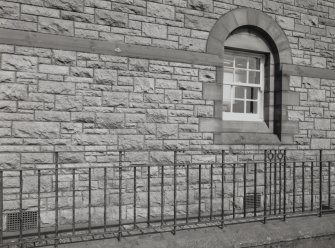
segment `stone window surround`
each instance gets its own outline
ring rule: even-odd
[[[270,56],[274,63],[268,63],[270,68],[268,72],[268,81],[272,82],[269,88],[273,88],[273,93],[270,89],[267,97],[268,105],[266,111],[268,115],[264,122],[234,121],[226,121],[222,120],[222,112],[220,107],[222,102],[222,86],[223,78],[222,67],[217,67],[217,83],[208,83],[204,85],[204,99],[215,101],[215,108],[214,119],[202,118],[200,121],[200,131],[209,132],[214,132],[214,144],[279,144],[281,143],[288,144],[293,142],[293,134],[297,133],[298,129],[298,123],[293,121],[289,121],[287,115],[287,105],[299,105],[299,93],[289,91],[289,75],[283,74],[282,69],[282,64],[292,64],[292,60],[291,51],[288,40],[284,32],[281,28],[272,18],[260,11],[249,8],[239,8],[229,12],[221,17],[214,26],[210,33],[207,44],[207,53],[218,55],[223,60],[225,47],[224,46],[226,41],[233,32],[239,29],[245,29],[252,30],[264,39],[269,46],[271,51]],[[273,102],[271,104],[271,98],[273,98]]]

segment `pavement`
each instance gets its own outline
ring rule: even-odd
[[[305,217],[291,218],[285,221],[279,220],[270,220],[265,224],[260,222],[229,225],[222,229],[215,227],[191,230],[178,231],[175,236],[171,233],[151,234],[132,237],[124,237],[119,241],[115,239],[82,242],[70,244],[59,245],[60,248],[107,248],[111,247],[116,248],[210,248],[225,247],[229,248],[244,247],[288,247],[307,248],[324,247],[326,248],[335,247],[335,215],[328,214],[321,217],[314,216],[310,217]]]

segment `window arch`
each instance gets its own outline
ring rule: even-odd
[[[240,8],[231,11],[221,17],[212,28],[207,43],[206,53],[218,55],[224,61],[227,57],[235,53],[239,56],[240,53],[247,52],[246,61],[254,57],[253,53],[264,57],[264,90],[262,94],[262,117],[259,121],[252,123],[234,118],[225,118],[224,101],[224,88],[228,81],[224,79],[224,68],[217,68],[217,85],[206,85],[204,88],[204,98],[215,100],[215,119],[211,129],[209,120],[203,120],[203,130],[208,131],[215,129],[214,141],[216,144],[227,143],[245,143],[289,143],[292,139],[292,127],[288,132],[286,126],[293,126],[287,119],[285,100],[291,93],[289,91],[289,75],[282,75],[282,64],[292,64],[292,58],[289,42],[284,32],[278,24],[269,16],[258,10],[247,8]],[[244,105],[244,114],[249,110],[247,104],[250,104],[250,96],[248,100],[247,94],[248,88],[245,86]],[[232,99],[230,105],[234,105],[237,99]],[[299,97],[295,96],[293,100],[299,102]],[[242,106],[242,100],[238,98],[241,106]],[[232,89],[237,86],[233,84]],[[217,92],[222,92],[220,96]],[[248,71],[247,66],[244,70]]]

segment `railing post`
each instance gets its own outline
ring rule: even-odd
[[[91,233],[91,221],[92,223],[91,218],[92,220],[91,216],[92,200],[91,191],[92,185],[91,180],[92,182],[91,177],[91,168],[88,169],[89,176],[88,174],[89,178],[89,184],[88,188],[89,192],[88,192],[89,194],[88,199],[89,197],[88,202],[89,200],[88,205],[89,209],[88,210],[88,232]]]
[[[3,244],[3,170],[0,170],[0,245]]]
[[[322,151],[322,149],[320,149],[319,154],[319,160],[320,158],[319,165],[319,217],[322,217],[322,154],[323,156]]]
[[[134,166],[134,185],[133,189],[134,193],[133,198],[134,203],[133,210],[133,214],[134,228],[135,230],[137,223],[137,214],[136,210],[137,206],[137,168],[138,167]]]
[[[118,241],[120,241],[122,236],[122,166],[122,151],[119,151],[119,216],[118,233],[118,238],[117,236]]]
[[[263,221],[265,225],[267,217],[267,150],[265,150],[264,153],[264,208],[263,206],[264,210],[264,217]]]
[[[199,187],[198,185],[199,190],[198,199],[199,197],[198,206],[198,222],[201,222],[201,201],[202,197],[201,184],[202,172],[201,174],[202,170],[202,167],[200,163],[198,169],[199,170],[198,173],[198,183]]]
[[[328,161],[328,206],[330,210],[331,202],[331,163],[332,162]]]
[[[150,194],[150,174],[151,176],[150,164],[147,169],[148,169],[148,175],[147,182],[148,186],[147,189],[148,187],[147,203],[148,207],[147,212],[147,225],[149,228],[150,224],[150,219],[151,211],[150,207],[151,209]]]
[[[245,202],[246,196],[246,163],[244,163],[243,166],[243,195],[244,199],[243,204],[243,217],[246,218],[246,200]]]
[[[59,153],[57,152],[55,152],[55,247],[58,247],[58,241],[59,243],[58,236],[58,199],[58,186],[59,174],[58,176],[59,170],[58,172],[59,164]]]
[[[38,202],[38,211],[37,215],[38,214],[37,218],[38,220],[38,228],[37,226],[38,232],[38,238],[41,239],[41,179],[40,181],[41,176],[41,172],[42,171],[38,170],[37,180],[38,194],[37,192]]]
[[[19,230],[19,235],[20,247],[22,248],[23,246],[23,239],[22,241],[23,235],[23,173],[22,168],[19,173],[19,185],[20,189],[19,206],[20,221]]]
[[[222,193],[221,198],[221,229],[223,229],[224,225],[224,172],[225,156],[225,152],[226,151],[222,150],[222,159],[221,163],[222,167],[221,176],[222,176],[221,183],[221,189]]]
[[[107,169],[105,166],[104,171],[104,184],[103,188],[104,186],[103,192],[104,190],[104,232],[106,232],[107,228]]]
[[[284,187],[283,194],[284,192],[283,199],[284,197],[283,202],[284,200],[283,205],[283,220],[286,221],[286,199],[287,201],[286,197],[287,189],[286,190],[287,185],[286,170],[287,170],[286,157],[286,150],[284,150],[284,158],[283,156],[284,162],[284,176],[283,174],[284,178]]]
[[[164,165],[162,165],[161,170],[161,226],[163,226],[164,222]]]
[[[173,176],[174,174],[174,181],[173,179],[174,185],[174,220],[173,231],[173,235],[177,234],[176,233],[176,221],[177,223],[176,219],[177,203],[176,198],[177,200],[177,188],[176,175],[177,159],[177,151],[174,151],[174,171]]]
[[[75,184],[75,179],[76,173],[74,167],[72,170],[72,202],[73,200],[72,207],[72,233],[74,236],[75,232],[75,220],[76,222],[75,213],[76,209],[75,192],[76,187]]]

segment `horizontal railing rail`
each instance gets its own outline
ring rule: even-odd
[[[311,158],[304,160],[289,160],[289,150],[266,150],[256,153],[264,156],[241,161],[227,161],[230,152],[220,151],[212,162],[185,161],[177,156],[183,152],[174,151],[168,162],[143,162],[126,158],[126,151],[119,151],[109,160],[104,157],[97,161],[97,158],[88,156],[88,160],[66,157],[62,158],[62,152],[40,152],[31,154],[51,154],[51,157],[29,156],[22,154],[15,167],[13,165],[0,169],[0,247],[21,246],[27,245],[34,246],[57,245],[64,243],[93,239],[114,238],[120,239],[125,236],[140,235],[148,233],[171,232],[175,234],[178,230],[216,226],[222,228],[229,224],[259,221],[266,222],[273,219],[294,217],[335,213],[335,161],[324,156],[325,151],[315,150]],[[100,167],[99,162],[105,165]]]

